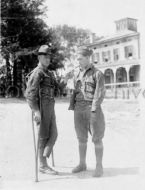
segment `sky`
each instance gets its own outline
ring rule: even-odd
[[[114,21],[124,18],[128,17],[133,18],[138,20],[137,23],[138,31],[141,35],[140,36],[141,58],[141,63],[142,67],[141,72],[142,83],[145,89],[145,79],[144,75],[145,71],[145,19],[145,0],[46,0],[46,4],[49,10],[46,12],[47,16],[46,22],[49,26],[53,26],[66,24],[70,26],[74,26],[78,28],[82,28],[91,30],[92,32],[96,33],[96,36],[108,36],[113,34],[116,32],[115,23]]]
[[[95,33],[99,36],[109,35],[115,33],[115,23],[114,21],[127,17],[138,19],[138,30],[141,30],[145,15],[145,1],[143,0],[46,0],[46,4],[48,8],[47,15],[47,19],[46,21],[49,26],[53,26],[67,24],[71,26],[82,27],[80,28],[89,29]]]

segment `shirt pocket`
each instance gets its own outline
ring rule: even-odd
[[[54,82],[53,82],[51,77],[49,76],[45,76],[43,79],[42,84],[41,82],[41,87],[44,88],[53,88],[54,86]]]
[[[95,85],[94,81],[92,77],[88,77],[87,79],[86,77],[85,84],[85,91],[86,93],[90,93],[93,94],[95,90]]]

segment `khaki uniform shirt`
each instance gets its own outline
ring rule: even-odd
[[[38,65],[33,71],[28,82],[26,91],[25,96],[29,104],[33,111],[39,110],[40,98],[41,100],[45,98],[51,99],[54,99],[54,91],[57,83],[56,82],[54,75],[51,71],[45,69],[40,65]]]
[[[103,100],[105,95],[104,78],[104,77],[101,71],[96,68],[92,65],[90,65],[86,70],[82,72],[80,71],[74,81],[75,83],[75,87],[74,94],[71,99],[70,103],[75,105],[70,105],[70,107],[75,107],[75,109],[83,109],[88,106],[91,106],[91,111],[95,111],[101,104]],[[74,102],[72,99],[72,98],[74,98]]]

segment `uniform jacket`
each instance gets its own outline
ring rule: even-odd
[[[54,91],[57,83],[56,82],[54,75],[51,71],[45,70],[44,69],[41,65],[38,65],[33,71],[31,75],[30,74],[30,79],[28,81],[27,87],[26,89],[25,96],[32,110],[35,111],[40,109],[39,104],[40,106],[40,99],[42,100],[47,98],[50,99],[54,99]]]
[[[92,106],[91,109],[91,111],[96,111],[97,107],[99,107],[101,104],[104,98],[105,94],[104,81],[104,77],[101,71],[96,68],[92,65],[91,64],[83,73],[81,72],[80,71],[74,80],[75,85],[75,89],[70,101],[70,105],[69,109],[71,109],[73,110],[77,101],[90,101]]]

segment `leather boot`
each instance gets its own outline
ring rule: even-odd
[[[39,171],[42,173],[53,175],[57,175],[59,173],[53,169],[52,168],[48,166],[47,162],[47,158],[43,156],[44,148],[40,148],[39,151],[39,156],[40,164]]]
[[[85,143],[79,143],[79,155],[80,161],[79,165],[75,167],[72,171],[72,173],[77,173],[83,171],[87,170],[86,169],[86,156],[87,144]]]
[[[53,175],[58,175],[58,172],[51,168],[52,167],[47,166],[45,167],[40,167],[39,170],[41,173]]]
[[[95,147],[96,162],[96,168],[93,174],[93,177],[101,177],[103,174],[102,157],[103,159],[103,143],[102,142],[95,145]]]

